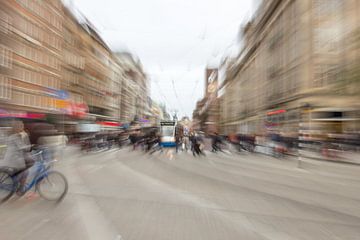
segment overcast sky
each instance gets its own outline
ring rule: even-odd
[[[190,117],[197,101],[202,98],[204,91],[204,76],[206,66],[217,66],[224,55],[235,52],[239,47],[237,40],[240,26],[249,20],[259,0],[72,0],[72,4],[84,14],[95,26],[103,38],[113,50],[127,50],[139,57],[150,80],[150,92],[153,99],[158,102],[164,102],[170,110],[177,110],[180,117],[186,115]]]

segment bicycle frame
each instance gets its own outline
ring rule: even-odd
[[[35,162],[33,166],[25,170],[19,172],[14,168],[4,168],[0,170],[5,173],[4,177],[1,182],[0,189],[9,192],[1,198],[1,203],[7,200],[16,192],[20,196],[24,194],[28,191],[35,186],[35,190],[45,199],[53,201],[53,200],[60,201],[65,195],[67,193],[68,185],[66,178],[60,173],[56,171],[51,171],[52,163],[58,161],[52,158],[52,156],[47,154],[42,155],[43,151],[39,151],[39,152],[33,155],[32,157],[39,156]],[[46,194],[46,190],[44,192],[42,187],[39,187],[38,184],[47,179],[50,174],[57,174],[62,180],[64,184],[64,188],[60,195],[55,198]],[[3,181],[10,178],[12,181],[11,183],[6,182],[2,185]],[[22,183],[26,176],[26,183]],[[53,184],[52,181],[48,183]],[[43,155],[45,157],[44,161]],[[30,175],[27,174],[30,173]]]
[[[38,165],[35,171],[34,177],[24,185],[24,192],[26,192],[30,190],[36,183],[40,181],[46,176],[48,171],[50,167],[44,167],[46,166],[42,163]],[[14,179],[17,184],[15,185],[18,185],[20,179],[21,173],[14,176]]]
[[[31,180],[26,183],[25,183],[23,191],[26,192],[30,190],[30,189],[44,178],[46,177],[49,170],[51,166],[50,165],[51,162],[55,162],[57,160],[50,161],[46,163],[45,162],[42,157],[42,152],[40,152],[34,155],[40,155],[40,160],[35,162],[34,166],[36,166],[37,167]],[[19,186],[19,182],[21,175],[22,172],[20,172],[12,177],[15,183],[15,187]],[[33,168],[29,168],[28,170],[31,169]]]

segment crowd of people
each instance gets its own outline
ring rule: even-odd
[[[213,132],[207,135],[203,132],[197,131],[193,131],[185,132],[178,129],[175,133],[175,140],[174,149],[176,153],[181,151],[190,152],[195,156],[205,156],[205,148],[214,153],[221,152],[225,150],[240,152],[258,152],[275,156],[280,157],[292,152],[297,146],[297,138],[287,137],[274,133],[266,136],[260,135],[230,134],[226,136]],[[117,133],[108,134],[102,133],[84,137],[78,136],[74,138],[80,141],[83,151],[104,150],[110,149],[115,146],[121,147],[130,145],[132,150],[140,150],[146,153],[152,154],[158,151],[163,152],[163,147],[161,143],[161,138],[158,127],[151,128],[138,128],[121,131]]]
[[[6,143],[0,143],[2,147],[6,145],[6,150],[0,158],[0,167],[4,166],[11,167],[19,170],[25,170],[31,167],[33,163],[30,156],[31,150],[38,149],[47,149],[48,156],[55,157],[67,143],[76,144],[85,152],[90,152],[102,150],[106,151],[115,147],[129,146],[133,150],[140,150],[146,153],[151,154],[158,151],[163,152],[163,147],[161,143],[161,136],[157,127],[124,129],[116,131],[106,131],[90,134],[73,134],[66,136],[58,131],[55,126],[47,123],[24,123],[16,120],[11,122],[7,128],[2,127],[2,129],[7,129],[8,133],[1,132],[2,140],[6,134]],[[255,152],[273,156],[279,158],[287,155],[296,154],[299,148],[306,147],[315,149],[323,155],[327,157],[336,157],[336,150],[341,149],[347,151],[360,152],[360,135],[332,135],[326,140],[319,138],[302,137],[287,135],[277,132],[270,132],[265,135],[243,134],[238,134],[232,133],[226,136],[213,132],[207,135],[205,133],[197,131],[185,131],[182,129],[177,129],[175,133],[175,142],[174,149],[177,153],[181,151],[190,152],[194,157],[205,156],[205,148],[213,153],[224,152],[225,149],[231,152]],[[26,181],[26,171],[24,171],[24,181]]]
[[[161,143],[161,136],[158,128],[154,127],[150,128],[143,128],[131,129],[123,132],[123,134],[127,136],[123,139],[127,140],[125,144],[119,144],[122,146],[126,145],[130,145],[133,150],[140,150],[145,152],[151,154],[158,151],[163,152],[164,148]],[[183,151],[191,151],[194,156],[205,156],[204,149],[205,141],[205,137],[202,133],[191,131],[193,132],[185,133],[182,131],[176,131],[175,138],[174,149],[176,153]]]
[[[360,152],[360,134],[324,134],[314,135],[306,134],[299,136],[296,134],[287,134],[275,131],[270,131],[265,134],[230,134],[223,138],[230,144],[232,149],[239,151],[257,152],[276,157],[283,157],[287,155],[295,155],[299,153],[299,149],[305,151],[317,153],[319,155],[323,158],[341,158],[341,153],[348,152]]]

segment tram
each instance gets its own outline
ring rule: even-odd
[[[162,147],[175,147],[176,145],[175,133],[176,131],[176,122],[174,121],[162,121],[161,120],[160,125],[161,143],[160,143]]]

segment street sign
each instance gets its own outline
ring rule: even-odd
[[[47,94],[52,97],[58,99],[65,100],[70,98],[68,97],[70,97],[68,92],[64,90],[59,89],[47,88]]]
[[[160,125],[163,126],[175,126],[175,121],[164,121],[160,122]]]
[[[65,100],[60,99],[56,99],[55,102],[55,107],[58,109],[66,109],[70,106],[70,102]]]
[[[69,98],[69,93],[67,91],[63,90],[57,90],[56,93],[57,98],[62,99],[64,100]]]

